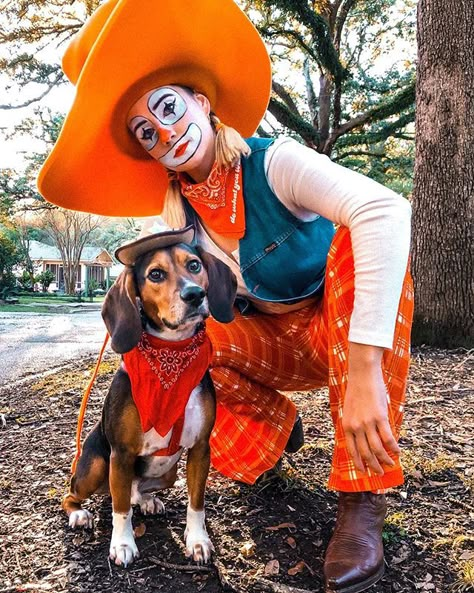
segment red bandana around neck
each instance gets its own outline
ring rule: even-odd
[[[234,167],[219,168],[215,162],[207,180],[200,183],[193,184],[183,175],[179,173],[178,178],[183,196],[190,202],[193,208],[205,223],[215,232],[226,237],[241,239],[245,233],[245,215],[242,185],[242,169],[240,160]]]
[[[144,332],[138,345],[132,350],[123,355],[124,366],[131,382],[132,397],[138,410],[143,432],[154,428],[163,438],[183,415],[192,390],[199,384],[209,366],[212,356],[212,346],[204,328],[193,337],[177,342],[166,341]]]

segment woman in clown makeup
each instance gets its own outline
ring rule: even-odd
[[[282,393],[327,386],[336,440],[328,487],[339,492],[338,517],[325,559],[325,580],[327,592],[358,593],[379,580],[384,572],[382,527],[386,512],[385,491],[403,483],[397,442],[403,415],[413,303],[412,283],[407,268],[410,231],[410,207],[406,201],[374,181],[346,169],[293,140],[252,137],[266,109],[272,82],[268,54],[255,29],[232,0],[189,0],[187,16],[178,3],[164,3],[153,0],[108,0],[91,16],[65,52],[62,68],[76,88],[76,97],[55,148],[41,170],[38,186],[46,199],[67,208],[116,216],[150,216],[144,232],[194,225],[198,243],[229,265],[239,280],[234,322],[227,325],[207,321],[214,352],[211,372],[217,391],[217,419],[211,442],[213,466],[227,476],[250,484],[278,461],[286,447],[289,452],[301,445],[301,427],[294,404]]]

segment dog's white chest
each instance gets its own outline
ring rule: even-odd
[[[143,446],[139,454],[141,456],[149,456],[148,463],[147,475],[160,476],[167,472],[178,460],[181,455],[181,450],[172,456],[152,456],[156,451],[167,448],[171,440],[172,428],[165,437],[160,436],[154,428],[152,428],[144,434]],[[192,392],[185,409],[185,419],[180,441],[180,446],[187,449],[191,448],[196,442],[202,432],[204,421],[204,415],[202,409],[202,402],[201,398],[202,388],[199,384]]]

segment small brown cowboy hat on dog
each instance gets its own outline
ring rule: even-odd
[[[172,2],[161,0],[108,0],[95,11],[69,45],[63,59],[63,70],[76,88],[76,96],[55,147],[40,171],[38,185],[40,193],[49,201],[65,208],[112,216],[146,216],[160,214],[169,180],[165,169],[148,155],[127,130],[126,118],[130,105],[148,90],[169,84],[187,86],[207,96],[213,110],[224,123],[235,128],[245,137],[254,133],[267,107],[271,85],[271,68],[265,46],[252,24],[232,0],[183,0]]]
[[[160,227],[157,219],[154,226],[142,232],[137,240],[130,241],[121,245],[115,252],[115,256],[118,261],[125,265],[130,266],[134,265],[138,258],[154,250],[182,243],[189,244],[193,242],[195,234],[195,230],[193,225],[177,230],[169,229],[164,225]]]

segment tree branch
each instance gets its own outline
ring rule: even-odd
[[[272,37],[281,36],[291,38],[295,40],[300,48],[312,58],[316,63],[320,64],[320,61],[317,55],[313,50],[310,45],[307,44],[301,34],[294,30],[281,29],[277,29],[271,30],[264,27],[258,27],[259,32],[264,38],[271,39]]]
[[[320,143],[324,145],[329,136],[330,124],[330,106],[332,87],[332,82],[327,76],[321,76],[320,79],[319,106],[319,116],[318,118],[319,124],[318,128],[320,133]]]
[[[367,156],[377,158],[381,158],[386,156],[385,153],[378,152],[364,151],[349,151],[330,159],[336,162],[337,162],[349,156]]]
[[[363,134],[346,134],[343,138],[339,137],[336,144],[338,148],[349,146],[353,146],[365,144],[370,144],[384,140],[391,136],[394,136],[396,132],[406,127],[410,123],[414,122],[415,118],[415,113],[414,110],[408,113],[403,115],[397,120],[385,126],[380,130]]]
[[[342,1],[343,0],[334,0],[332,4],[330,13],[329,22],[329,27],[333,34],[333,39],[334,37],[334,32],[335,24],[340,5]]]
[[[5,110],[18,109],[29,106],[34,103],[39,101],[47,95],[57,84],[59,82],[63,79],[63,75],[61,71],[57,76],[53,82],[49,83],[47,88],[44,92],[37,96],[21,104],[15,105],[4,104],[0,104],[0,109]]]
[[[385,101],[379,105],[371,108],[364,113],[357,116],[335,129],[333,133],[336,139],[350,131],[365,124],[369,120],[372,122],[379,121],[410,107],[415,102],[415,81],[412,81],[400,92],[395,95],[389,101]]]
[[[261,127],[263,126],[259,126],[257,129],[257,133],[259,137],[264,138],[272,138],[272,135],[270,134]]]
[[[329,73],[337,80],[342,80],[347,77],[347,70],[342,66],[332,40],[330,31],[327,20],[320,15],[315,13],[313,9],[311,9],[306,0],[268,0],[269,4],[291,15],[310,29],[314,46],[320,62]]]
[[[309,147],[316,148],[319,142],[319,135],[311,125],[302,118],[296,115],[292,112],[281,102],[271,97],[268,109],[277,119],[283,125],[299,134]]]
[[[25,43],[30,43],[41,40],[44,36],[53,35],[57,37],[66,32],[70,32],[74,33],[78,31],[83,24],[83,22],[79,22],[69,25],[53,25],[50,27],[42,26],[37,26],[18,28],[8,33],[0,33],[0,44],[18,41],[22,41]]]
[[[350,11],[353,7],[359,0],[344,0],[337,15],[335,23],[334,40],[334,47],[339,51],[342,32],[345,23],[348,15]]]
[[[303,73],[305,80],[306,92],[308,105],[313,125],[316,130],[318,129],[318,101],[311,79],[310,74],[309,61],[307,58],[304,60]]]
[[[298,109],[293,99],[286,89],[282,85],[275,81],[272,81],[272,89],[283,101],[288,108],[293,112],[301,117]]]

